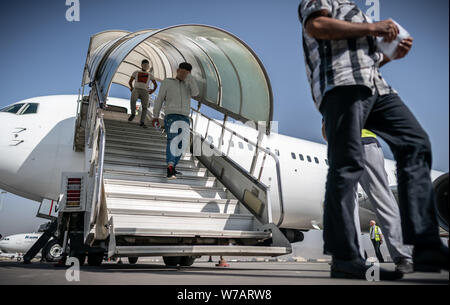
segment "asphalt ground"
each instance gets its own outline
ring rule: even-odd
[[[0,285],[95,285],[99,284],[108,285],[112,284],[119,285],[267,285],[406,285],[421,285],[428,284],[449,285],[449,275],[447,271],[439,273],[415,273],[405,275],[403,279],[396,281],[382,282],[369,282],[364,280],[330,279],[330,267],[328,263],[268,262],[228,262],[230,267],[215,267],[216,262],[198,261],[190,267],[167,267],[161,262],[141,260],[136,265],[130,265],[125,259],[123,264],[111,263],[103,263],[100,267],[81,266],[78,281],[69,266],[55,267],[54,264],[35,261],[29,265],[24,265],[18,261],[0,261]],[[380,265],[388,269],[394,269],[394,264],[389,263]],[[69,282],[66,277],[67,273],[69,277]]]

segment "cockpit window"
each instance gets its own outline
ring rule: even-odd
[[[33,114],[37,113],[38,108],[39,104],[37,103],[18,103],[20,104],[16,104],[8,106],[0,110],[0,112],[6,112],[19,115],[28,114]]]
[[[21,114],[33,114],[37,113],[38,108],[39,104],[35,103],[30,103],[25,106],[23,112],[22,110]]]
[[[24,104],[25,103],[18,103],[20,104],[16,104],[8,106],[0,110],[0,112],[6,112],[15,114],[21,109]]]

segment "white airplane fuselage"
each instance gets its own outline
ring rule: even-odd
[[[39,238],[43,233],[27,233],[23,234],[18,234],[5,237],[0,240],[0,250],[4,253],[26,253],[33,245]]]
[[[0,112],[0,188],[17,195],[40,202],[44,199],[57,200],[59,196],[62,172],[86,172],[88,168],[84,152],[74,152],[73,145],[77,105],[77,95],[56,95],[28,99],[15,103],[39,103],[37,114],[17,114]],[[285,215],[282,228],[305,230],[321,228],[326,177],[328,168],[326,161],[327,157],[327,149],[326,145],[286,136],[273,132],[268,136],[263,137],[262,146],[267,147],[277,154],[280,162]],[[272,186],[272,203],[274,222],[276,223],[280,214],[276,190],[277,184],[276,173],[273,160],[267,158],[260,180],[265,184]],[[248,144],[237,138],[233,138],[234,145],[230,149],[230,157],[248,170],[254,155]],[[236,131],[256,143],[256,131],[243,125],[227,122],[226,126]],[[396,185],[395,161],[385,160],[386,171],[391,185]],[[129,108],[129,100],[109,97],[108,104]],[[210,127],[208,134],[216,145],[220,136],[220,128]],[[206,128],[206,120],[199,120],[197,128]],[[442,172],[432,171],[432,180],[436,179]],[[258,174],[262,158],[259,157],[256,169]],[[224,143],[228,146],[229,134],[224,136]]]

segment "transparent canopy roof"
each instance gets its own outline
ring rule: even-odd
[[[242,122],[250,121],[267,123],[265,132],[269,133],[273,112],[273,97],[269,79],[261,62],[249,46],[232,34],[218,28],[202,25],[182,25],[159,30],[146,30],[133,33],[122,31],[108,31],[97,34],[91,37],[90,45],[83,80],[83,85],[95,81],[99,89],[101,102],[106,100],[111,84],[114,83],[128,87],[128,82],[132,73],[140,68],[140,64],[143,59],[148,59],[153,73],[158,82],[175,76],[178,65],[182,62],[190,62],[193,67],[192,74],[198,83],[200,94],[196,100]]]

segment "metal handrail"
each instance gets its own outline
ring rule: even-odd
[[[208,126],[206,131],[206,135],[208,133],[209,123],[212,122],[221,127],[222,129],[231,133],[230,142],[233,135],[252,145],[257,149],[255,152],[255,157],[258,155],[256,151],[260,150],[260,151],[264,152],[264,158],[260,170],[258,177],[258,181],[260,179],[264,167],[265,159],[267,155],[271,156],[274,159],[276,167],[277,177],[278,195],[279,199],[280,211],[280,217],[277,226],[281,226],[282,222],[283,222],[285,213],[284,206],[281,181],[281,174],[280,163],[278,157],[274,153],[267,149],[255,143],[227,127],[223,124],[218,122],[210,117],[191,107],[191,110],[204,117],[208,120]],[[253,176],[253,174],[248,170],[249,175]],[[228,156],[228,152],[226,155],[222,150],[222,154],[223,154]],[[245,172],[246,170],[242,166],[241,167]],[[222,137],[219,144],[223,141]],[[194,124],[192,130],[194,133]],[[193,117],[192,112],[190,117]],[[207,140],[206,137],[205,135],[205,140]]]
[[[101,189],[103,185],[103,175],[104,159],[105,143],[106,145],[105,136],[105,129],[103,119],[100,115],[97,119],[97,126],[94,132],[98,132],[98,140],[99,142],[92,154],[96,156],[96,157],[93,161],[97,164],[97,168],[95,172],[95,186],[92,198],[91,220],[91,224],[95,223],[94,222],[94,218],[99,214],[101,198],[102,193]]]
[[[95,187],[93,191],[92,197],[91,217],[90,221],[91,225],[95,223],[95,219],[99,214],[103,183],[103,177],[104,157],[106,141],[106,132],[102,112],[100,106],[99,99],[97,98],[97,103],[90,101],[88,117],[92,116],[87,120],[90,121],[89,131],[89,135],[87,138],[87,145],[92,146],[92,155],[94,158],[90,160],[97,166],[95,172]],[[95,94],[98,94],[96,90]],[[96,89],[96,85],[94,89]]]

